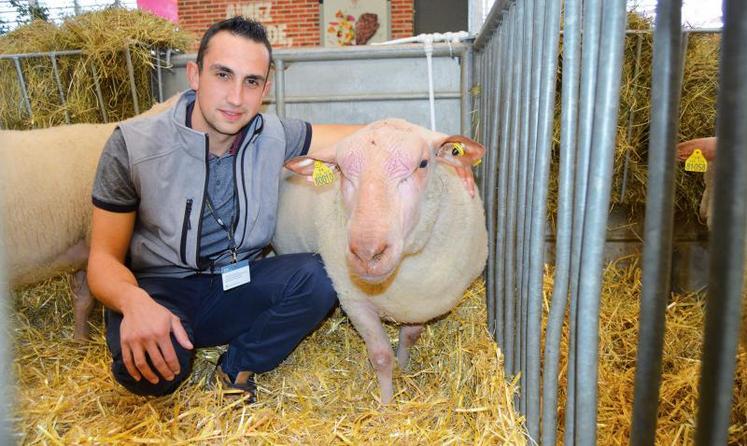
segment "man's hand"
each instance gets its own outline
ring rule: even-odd
[[[138,289],[139,295],[133,296],[130,303],[123,309],[123,319],[120,326],[120,336],[123,361],[130,375],[138,382],[143,377],[153,384],[158,383],[159,379],[147,362],[146,355],[160,375],[170,382],[180,372],[180,365],[171,340],[171,332],[181,346],[187,349],[194,348],[187,334],[178,317],[161,305],[156,302],[142,290]]]
[[[716,153],[717,137],[707,137],[705,138],[699,138],[686,141],[677,145],[677,156],[678,160],[682,161],[686,160],[692,154],[695,149],[700,149],[703,155],[709,162],[715,160]]]

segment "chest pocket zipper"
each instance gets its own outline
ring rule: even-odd
[[[186,254],[186,248],[187,234],[191,227],[190,219],[193,203],[193,199],[189,198],[186,202],[184,217],[182,228],[180,246],[180,257],[183,264],[187,265]]]

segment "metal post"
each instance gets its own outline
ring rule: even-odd
[[[140,113],[138,97],[133,65],[131,55],[129,44],[125,46],[125,52],[127,68],[130,86],[133,103],[134,112],[136,115]]]
[[[496,69],[496,65],[500,62],[496,53],[499,49],[499,34],[495,34],[491,40],[490,51],[492,60],[489,69],[491,81],[489,98],[489,105],[491,109],[490,118],[488,129],[490,145],[486,147],[488,156],[485,165],[485,175],[482,182],[486,184],[484,199],[486,205],[488,236],[488,262],[486,270],[486,294],[488,318],[488,330],[492,337],[496,340],[496,326],[495,322],[496,300],[493,285],[495,281],[495,272],[492,266],[495,261],[496,216],[495,212],[496,180],[496,174],[498,159],[498,148],[496,142],[498,113],[497,108],[498,87],[500,83],[500,70]]]
[[[518,210],[517,246],[516,250],[517,264],[518,303],[517,301],[515,351],[519,355],[514,364],[514,374],[520,374],[519,410],[526,414],[526,373],[524,373],[526,364],[524,331],[525,311],[525,290],[524,283],[526,259],[525,253],[526,233],[524,229],[526,224],[527,190],[526,186],[528,174],[528,142],[531,77],[531,64],[532,44],[531,23],[533,0],[526,0],[519,3],[521,14],[520,28],[523,35],[520,58],[522,69],[520,93],[521,108],[520,113],[519,161]]]
[[[616,133],[626,16],[626,0],[606,0],[603,5],[601,40],[599,46],[599,61],[591,157],[589,167],[587,203],[581,261],[581,268],[584,272],[584,280],[579,283],[577,322],[577,349],[576,354],[577,396],[575,445],[594,445],[596,437],[599,310],[603,253],[610,200],[612,168]]]
[[[496,311],[494,318],[496,341],[501,349],[505,348],[503,316],[505,295],[503,287],[504,279],[504,267],[503,254],[505,250],[505,232],[506,194],[508,159],[507,160],[508,149],[506,145],[507,118],[508,92],[506,87],[509,76],[508,68],[512,65],[507,62],[507,26],[506,19],[508,15],[504,14],[501,20],[499,58],[500,81],[498,85],[499,91],[496,97],[497,122],[496,129],[497,161],[499,166],[493,172],[497,175],[496,230],[494,252],[494,262],[491,267],[494,271],[494,277],[493,290],[496,302],[495,307]]]
[[[564,317],[568,298],[568,287],[570,264],[571,236],[573,196],[573,184],[575,165],[575,155],[578,118],[578,101],[580,66],[580,34],[581,0],[565,0],[563,43],[563,65],[561,101],[561,123],[557,227],[554,286],[546,330],[543,383],[542,439],[541,444],[552,445],[556,444],[557,428],[557,404],[560,344]]]
[[[516,336],[515,329],[516,287],[515,288],[516,266],[515,254],[516,250],[516,222],[518,181],[517,174],[518,168],[519,96],[518,92],[521,76],[521,64],[513,62],[511,78],[509,83],[510,109],[510,127],[508,134],[509,165],[506,228],[507,238],[504,257],[505,261],[505,300],[506,308],[504,312],[505,324],[504,368],[508,376],[516,375],[515,367],[514,348]],[[519,28],[520,6],[514,3],[509,12],[509,38],[511,45],[509,60],[514,61],[519,54],[520,38],[517,34]]]
[[[658,400],[661,377],[661,365],[665,323],[665,312],[670,292],[670,280],[673,228],[675,156],[672,149],[676,140],[680,90],[681,70],[681,0],[661,0],[657,3],[653,61],[651,125],[648,156],[649,169],[644,233],[643,272],[635,383],[635,393],[631,433],[631,445],[654,445],[657,418]]]
[[[461,103],[460,114],[461,118],[460,133],[468,136],[471,128],[470,124],[471,116],[472,99],[470,89],[471,84],[472,86],[472,69],[473,51],[471,47],[459,56],[460,70],[460,81]]]
[[[715,164],[715,183],[710,251],[719,255],[712,255],[709,273],[710,286],[707,299],[705,329],[700,382],[696,445],[718,445],[727,443],[736,358],[737,336],[739,331],[744,268],[745,226],[747,222],[747,132],[747,53],[743,48],[747,38],[747,6],[742,0],[724,0],[724,28],[721,44],[721,60],[719,76],[718,113],[718,154]]]
[[[275,61],[275,90],[276,114],[283,119],[285,116],[285,73],[284,75],[285,66],[283,58]]]
[[[64,109],[64,113],[65,119],[66,124],[70,124],[70,117],[69,113],[67,109],[65,97],[60,77],[55,54],[51,52],[50,57],[52,65],[54,78],[57,86],[61,104]]]
[[[16,72],[25,108],[29,117],[33,119],[33,115],[29,97],[27,88],[25,80],[22,69],[20,64],[20,60],[17,56],[13,58],[15,64]]]
[[[634,63],[633,86],[631,97],[637,97],[638,85],[637,80],[640,74],[643,37],[643,34],[636,34],[636,50]],[[632,150],[627,150],[625,156],[620,194],[620,202],[624,202],[625,193],[626,193],[629,170],[630,154]],[[632,138],[633,125],[635,114],[635,106],[629,112],[628,124],[626,134],[626,139],[629,143]]]
[[[163,102],[163,98],[162,67],[161,62],[160,51],[157,47],[155,50],[156,64],[157,79],[158,85],[157,87],[158,91],[158,102]]]
[[[576,414],[576,326],[580,273],[581,249],[584,238],[584,227],[589,163],[594,115],[594,104],[597,68],[598,64],[602,4],[601,0],[588,0],[583,3],[582,67],[581,72],[576,163],[571,258],[569,324],[569,345],[567,371],[568,378],[566,403],[564,444],[573,444],[575,434]]]
[[[538,11],[544,11],[544,22],[541,28],[543,37],[541,46],[542,52],[540,62],[541,72],[539,80],[539,98],[537,125],[536,152],[533,193],[530,256],[530,265],[527,337],[528,401],[527,423],[530,435],[536,440],[540,440],[540,399],[541,387],[540,383],[541,327],[543,297],[545,232],[547,217],[546,207],[551,157],[555,98],[555,89],[560,28],[560,0],[548,0],[547,4],[543,1]]]
[[[101,113],[103,122],[108,124],[108,118],[105,106],[97,70],[95,64],[92,63],[91,66],[93,77],[96,95],[98,103]]]

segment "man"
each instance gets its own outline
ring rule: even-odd
[[[306,254],[259,258],[274,232],[280,171],[285,160],[329,146],[359,126],[316,126],[257,113],[270,87],[271,47],[262,25],[238,16],[212,25],[201,40],[196,62],[186,67],[190,87],[169,110],[156,116],[124,122],[114,131],[102,154],[93,189],[93,227],[88,273],[90,289],[106,307],[107,342],[113,358],[112,369],[115,379],[134,394],[159,396],[173,392],[189,375],[195,348],[228,344],[228,350],[219,360],[217,373],[223,384],[255,400],[254,374],[271,370],[286,358],[302,339],[320,323],[336,304],[335,292],[318,255]]]

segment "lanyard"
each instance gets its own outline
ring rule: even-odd
[[[219,225],[226,233],[229,244],[229,248],[231,252],[233,264],[237,262],[237,248],[234,235],[235,218],[237,209],[236,197],[235,193],[233,198],[235,207],[234,208],[234,214],[230,226],[226,225],[214,209],[214,206],[210,197],[209,194],[206,194],[206,204],[210,213]]]

